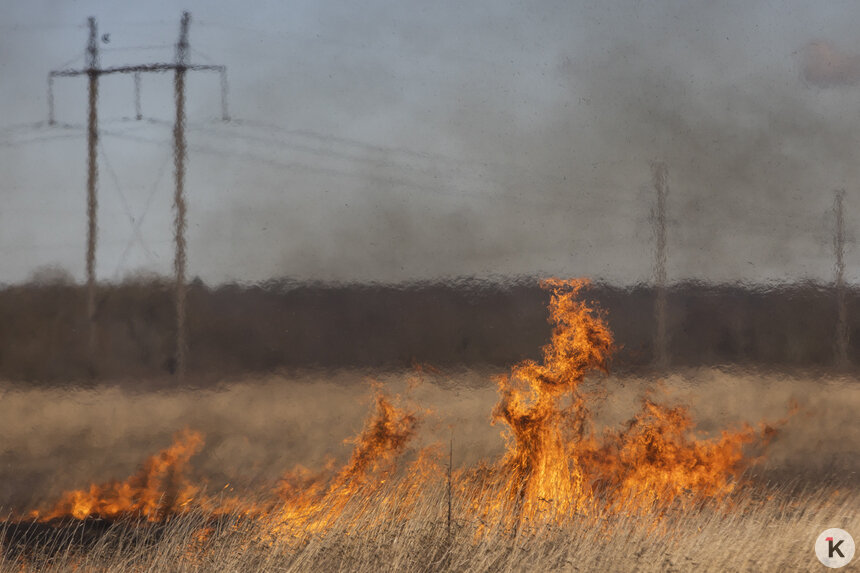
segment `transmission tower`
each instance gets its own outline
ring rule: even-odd
[[[91,373],[95,373],[97,346],[96,301],[96,285],[95,267],[98,227],[97,222],[98,200],[97,191],[98,169],[97,155],[99,131],[98,126],[99,77],[111,74],[133,74],[135,119],[142,119],[140,95],[141,77],[144,73],[174,73],[175,120],[173,130],[174,172],[175,183],[174,204],[175,217],[174,222],[175,256],[174,260],[176,328],[175,373],[181,381],[185,374],[187,358],[186,319],[186,241],[185,237],[187,208],[184,191],[186,150],[185,131],[185,74],[190,71],[218,72],[221,79],[221,102],[222,120],[228,121],[226,66],[220,65],[193,65],[188,63],[190,13],[184,12],[181,19],[179,39],[175,47],[175,59],[173,63],[153,63],[101,68],[99,60],[97,25],[94,17],[88,18],[89,36],[86,52],[86,67],[82,69],[63,69],[50,71],[48,77],[48,122],[55,125],[54,95],[53,90],[55,78],[88,76],[87,169],[87,247],[86,260],[87,288],[88,348]]]
[[[836,331],[836,362],[837,368],[843,369],[847,367],[849,362],[848,355],[848,347],[849,337],[846,300],[846,288],[844,276],[845,269],[844,258],[844,246],[845,240],[843,206],[845,192],[841,189],[835,192],[834,205],[835,222],[834,237],[835,273],[835,288],[837,312]]]
[[[656,324],[655,341],[655,366],[659,369],[665,369],[668,365],[667,334],[667,297],[666,248],[667,244],[666,231],[666,202],[668,191],[668,169],[665,163],[655,163],[653,167],[653,183],[656,194],[656,206],[653,219],[655,239],[655,261],[654,265],[655,285],[655,320]]]

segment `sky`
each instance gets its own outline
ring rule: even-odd
[[[847,280],[860,281],[860,259],[854,231],[860,221],[859,161],[860,108],[860,6],[856,2],[744,1],[456,2],[366,1],[223,2],[0,0],[0,283],[17,283],[61,269],[83,280],[86,237],[86,80],[60,77],[55,83],[56,126],[47,126],[46,74],[51,70],[83,67],[87,16],[97,17],[102,66],[172,61],[182,9],[191,11],[191,62],[227,65],[231,122],[222,122],[218,75],[192,72],[188,80],[188,273],[211,284],[285,277],[300,280],[393,282],[530,275],[584,276],[625,285],[652,280],[654,252],[652,164],[664,161],[669,170],[667,275],[670,281],[759,282],[833,279],[834,190],[845,189]],[[141,90],[142,121],[135,121],[132,77],[115,75],[100,80],[97,276],[104,281],[172,272],[173,179],[172,148],[173,91],[170,76],[144,75]]]

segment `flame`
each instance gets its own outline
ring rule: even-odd
[[[199,491],[199,487],[191,484],[185,477],[185,470],[190,459],[203,446],[203,435],[187,429],[175,435],[172,445],[147,459],[139,471],[124,481],[113,481],[102,484],[92,484],[87,490],[76,490],[65,492],[54,506],[42,511],[33,511],[29,516],[40,521],[48,521],[56,518],[69,517],[80,519],[91,517],[114,519],[125,516],[142,517],[149,521],[160,521],[172,514],[182,511]]]
[[[500,399],[493,412],[493,423],[502,423],[507,430],[508,450],[497,469],[503,488],[495,507],[509,507],[513,521],[530,521],[540,517],[558,521],[589,512],[600,496],[613,509],[645,509],[657,505],[666,507],[680,500],[720,499],[733,490],[741,474],[755,459],[746,454],[743,447],[754,442],[764,446],[775,431],[766,425],[761,434],[748,425],[735,432],[724,431],[718,439],[696,438],[691,414],[682,405],[672,408],[644,399],[640,410],[621,431],[607,431],[600,439],[594,435],[587,400],[579,388],[589,372],[606,372],[615,342],[602,314],[579,298],[588,281],[552,279],[542,284],[551,291],[550,320],[554,325],[551,342],[543,348],[543,362],[525,361],[513,367],[510,375],[498,379]]]
[[[527,360],[513,366],[508,375],[497,378],[499,397],[490,421],[503,427],[507,450],[498,461],[455,472],[460,506],[483,524],[492,521],[506,527],[523,524],[558,523],[607,511],[635,511],[722,499],[737,488],[743,471],[757,460],[748,450],[765,447],[776,431],[765,424],[758,430],[748,425],[712,438],[698,436],[691,413],[682,406],[666,407],[646,397],[632,419],[620,428],[595,433],[589,395],[581,388],[588,375],[607,373],[615,344],[603,312],[581,299],[588,281],[551,279],[541,283],[550,292],[549,321],[553,326],[550,342],[543,347],[541,361]],[[201,434],[187,430],[178,434],[173,445],[148,459],[139,472],[123,482],[111,482],[65,493],[52,508],[30,514],[37,519],[137,516],[158,522],[193,505],[216,515],[238,513],[250,518],[266,518],[272,538],[290,538],[298,532],[304,534],[329,530],[338,519],[368,528],[393,519],[409,519],[418,501],[448,476],[447,492],[452,496],[451,469],[439,469],[440,445],[413,448],[420,424],[419,410],[377,388],[372,413],[352,443],[353,449],[348,461],[338,469],[332,459],[316,471],[299,465],[284,475],[266,502],[249,502],[240,497],[206,497],[201,485],[192,485],[185,477],[186,465],[204,443]],[[413,462],[402,463],[409,453]]]
[[[397,406],[387,394],[377,388],[374,410],[360,433],[348,442],[354,445],[349,461],[336,473],[331,459],[323,471],[313,472],[301,466],[287,473],[282,480],[278,493],[283,501],[279,514],[280,525],[298,525],[306,529],[320,530],[340,516],[349,502],[359,493],[367,496],[385,486],[397,469],[397,461],[415,435],[420,421],[415,411]],[[414,463],[411,472],[424,465],[423,456],[419,456],[418,467]]]
[[[418,424],[417,415],[413,412],[397,408],[383,392],[377,392],[374,413],[363,430],[352,442],[355,446],[349,462],[339,473],[334,484],[335,489],[346,488],[362,483],[368,474],[391,471],[394,462],[415,434]]]
[[[588,487],[581,461],[583,447],[589,444],[583,439],[587,417],[585,401],[578,390],[586,375],[595,370],[606,372],[614,344],[612,335],[601,315],[590,308],[577,297],[588,281],[563,281],[555,279],[542,282],[544,288],[552,289],[549,320],[555,324],[550,343],[543,348],[542,363],[528,360],[513,367],[510,375],[498,379],[500,398],[493,412],[492,422],[504,424],[508,431],[508,450],[501,464],[505,491],[503,500],[512,503],[515,518],[532,517],[549,507],[556,516],[568,515],[577,510],[583,510]]]
[[[756,441],[757,433],[749,424],[736,432],[723,431],[720,437],[715,439],[697,439],[694,434],[692,418],[687,410],[680,406],[672,408],[645,399],[640,412],[619,432],[607,432],[602,445],[590,453],[588,463],[603,491],[607,492],[615,507],[648,507],[655,505],[666,506],[680,499],[693,500],[705,498],[721,499],[736,487],[738,477],[755,460],[744,453],[744,446]]]

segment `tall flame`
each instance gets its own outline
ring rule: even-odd
[[[584,508],[583,503],[588,495],[588,486],[581,462],[583,448],[590,444],[584,440],[587,417],[585,401],[577,390],[590,371],[606,371],[614,345],[613,337],[602,317],[577,297],[588,281],[565,281],[555,279],[542,282],[544,288],[552,289],[549,320],[555,324],[550,343],[543,348],[543,362],[527,360],[513,367],[510,375],[498,379],[500,398],[493,412],[493,421],[505,424],[509,432],[508,450],[502,462],[507,500],[512,503],[516,517],[531,517],[548,508],[558,517]]]

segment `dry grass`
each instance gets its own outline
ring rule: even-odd
[[[819,532],[831,526],[860,533],[860,514],[857,510],[860,429],[854,421],[860,401],[860,388],[854,381],[701,370],[671,376],[653,391],[689,405],[704,432],[713,432],[728,425],[782,417],[791,398],[803,407],[786,425],[753,478],[755,486],[728,499],[731,507],[706,507],[691,511],[672,510],[661,517],[592,514],[566,524],[515,531],[481,521],[465,506],[471,495],[457,494],[454,499],[454,522],[450,536],[446,526],[447,504],[444,482],[428,488],[407,515],[383,500],[392,490],[379,490],[352,500],[354,506],[377,508],[354,519],[344,518],[322,533],[293,530],[272,535],[272,524],[265,519],[244,520],[237,516],[210,521],[204,514],[183,515],[163,526],[116,524],[91,544],[55,537],[53,547],[28,546],[26,558],[11,551],[0,564],[0,570],[159,571],[307,571],[566,570],[675,571],[819,570],[811,545]],[[319,466],[327,453],[343,461],[351,448],[342,441],[359,430],[370,403],[364,372],[339,372],[236,382],[217,390],[140,392],[119,389],[26,390],[7,388],[0,397],[0,504],[22,510],[54,498],[63,490],[131,474],[143,458],[169,443],[173,432],[187,426],[205,432],[208,444],[193,463],[197,477],[216,489],[229,482],[241,496],[264,493],[285,470],[297,464]],[[426,410],[418,446],[445,441],[454,428],[456,467],[499,456],[504,446],[497,427],[489,426],[489,413],[497,397],[484,372],[463,372],[451,375],[424,375],[419,385],[415,375],[386,375],[380,380],[394,392],[403,392]],[[613,425],[627,417],[650,382],[641,378],[591,379],[590,388],[608,393],[597,414],[599,424]]]
[[[427,492],[406,516],[393,511],[364,513],[357,519],[347,516],[322,533],[290,531],[271,536],[271,523],[230,518],[211,523],[204,515],[185,515],[163,526],[118,524],[84,550],[74,541],[39,549],[31,546],[28,557],[6,557],[0,566],[4,570],[29,571],[358,571],[553,571],[781,571],[820,570],[811,546],[819,532],[836,524],[850,531],[860,531],[855,492],[835,493],[829,486],[810,491],[779,489],[761,490],[733,497],[729,506],[702,508],[694,512],[671,511],[659,518],[656,514],[626,516],[617,514],[582,517],[565,526],[551,526],[515,531],[472,519],[461,503],[455,503],[455,519],[450,536],[446,527],[446,500],[443,486]],[[387,491],[381,491],[368,498],[354,499],[352,505],[389,507],[382,503]]]

